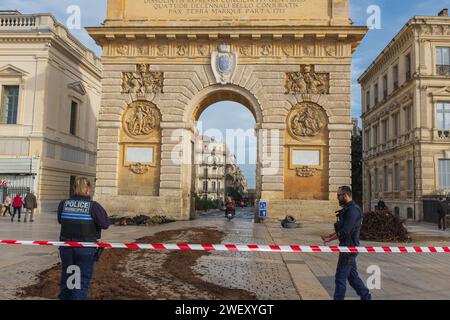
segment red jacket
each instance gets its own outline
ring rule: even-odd
[[[16,196],[13,201],[13,208],[21,208],[23,206],[22,197],[18,196]]]

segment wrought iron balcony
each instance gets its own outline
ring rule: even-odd
[[[437,65],[436,67],[437,73],[438,75],[443,76],[450,76],[450,65]]]

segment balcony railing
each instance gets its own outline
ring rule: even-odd
[[[0,16],[0,27],[32,27],[36,26],[36,17],[34,16],[17,16],[11,15],[13,16]]]
[[[450,65],[437,65],[436,67],[437,73],[438,75],[445,76],[450,76]]]
[[[438,137],[441,139],[445,140],[450,139],[450,130],[444,130],[440,129],[442,130],[438,130]]]

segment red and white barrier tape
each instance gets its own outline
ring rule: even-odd
[[[241,252],[263,252],[306,253],[400,253],[450,253],[450,247],[380,247],[349,247],[327,246],[272,245],[246,245],[224,244],[153,244],[131,243],[111,243],[71,242],[43,241],[0,240],[0,245],[46,246],[87,248],[128,249],[163,250],[200,251],[218,251]]]

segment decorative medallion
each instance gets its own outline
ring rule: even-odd
[[[293,56],[294,54],[294,44],[290,43],[287,43],[282,46],[282,49],[286,56]]]
[[[157,51],[157,56],[168,56],[169,52],[169,46],[165,44],[161,44],[159,45],[158,45],[156,49]]]
[[[198,46],[198,52],[199,52],[201,56],[207,56],[209,53],[209,45],[207,44],[201,44],[199,45]]]
[[[237,63],[237,53],[230,51],[229,46],[225,44],[219,45],[218,51],[213,52],[211,57],[211,61],[213,72],[218,83],[225,84],[230,83],[236,69]]]
[[[117,54],[123,56],[128,55],[129,49],[130,48],[126,45],[122,45],[116,48],[116,50]]]
[[[263,56],[268,56],[273,54],[273,49],[272,45],[268,44],[265,44],[261,46],[261,49],[260,54]]]
[[[162,92],[164,76],[163,72],[150,72],[150,65],[146,64],[138,64],[136,68],[137,72],[124,72],[122,80],[122,93],[135,93],[139,94],[152,93]]]
[[[141,175],[141,174],[145,174],[149,172],[149,167],[140,163],[136,163],[129,166],[130,171],[134,172],[133,173]]]
[[[240,54],[244,56],[250,56],[251,54],[251,45],[249,44],[244,44],[240,46],[239,49]]]
[[[136,101],[131,104],[127,109],[123,117],[123,126],[128,135],[135,137],[144,137],[149,135],[155,130],[159,129],[159,114],[154,105],[148,102],[144,101]]]
[[[286,73],[285,84],[286,94],[292,93],[297,94],[328,94],[329,90],[329,74],[323,73],[316,73],[314,65],[301,65],[301,72],[292,72]]]
[[[319,134],[323,130],[327,123],[326,116],[321,107],[315,103],[309,102],[304,102],[292,109],[287,118],[288,131],[293,138],[300,139],[306,137],[313,137]]]
[[[316,175],[317,171],[317,169],[315,168],[311,168],[307,166],[303,166],[305,167],[296,168],[296,172],[297,176],[302,177],[312,177]]]

